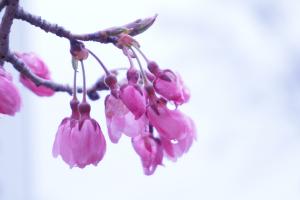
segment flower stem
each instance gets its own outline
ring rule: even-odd
[[[82,102],[86,102],[86,92],[87,94],[86,85],[86,78],[84,65],[82,60],[81,61],[80,60],[82,69],[83,81],[83,95]]]
[[[140,69],[144,84],[148,83],[147,82],[147,78],[143,68],[140,60],[132,47],[129,47],[130,49],[133,53],[133,54],[135,57],[138,63]]]
[[[149,62],[148,58],[146,56],[139,47],[138,47],[134,45],[132,46],[139,52],[146,62],[147,64]]]
[[[74,74],[73,87],[73,98],[74,100],[77,99],[77,89],[76,82],[77,76],[77,72],[78,71],[74,70]]]
[[[92,51],[88,49],[88,51],[97,61],[101,66],[105,72],[107,76],[108,75],[111,73],[109,71],[103,63]]]
[[[77,98],[77,84],[76,86],[77,75],[78,61],[76,60],[72,57],[72,66],[74,71],[73,84],[73,99],[76,100]]]
[[[130,69],[131,67],[134,68],[134,64],[130,55],[129,54],[128,48],[126,47],[123,48],[124,52],[125,52],[130,64]]]

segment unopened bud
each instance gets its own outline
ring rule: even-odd
[[[152,61],[149,61],[148,63],[148,67],[149,71],[155,75],[158,74],[159,70],[160,71],[159,67],[156,62]]]
[[[127,71],[127,80],[131,83],[137,83],[138,80],[140,75],[139,76],[139,71],[132,67]]]
[[[70,41],[71,46],[70,48],[70,52],[75,59],[80,60],[84,60],[88,58],[89,53],[88,51],[85,47],[83,43],[76,40],[71,40],[73,41]]]
[[[120,48],[124,48],[122,47],[126,46],[128,47],[133,45],[137,47],[139,47],[140,46],[138,42],[131,36],[127,34],[121,33],[123,34],[120,34],[117,44],[116,45]]]
[[[107,86],[108,87],[111,89],[116,87],[117,81],[117,79],[115,75],[111,74],[110,73],[107,77],[106,75],[104,82]]]
[[[80,114],[89,114],[91,109],[90,105],[86,102],[83,102],[79,104],[79,110]]]
[[[147,91],[148,96],[152,96],[155,95],[155,91],[153,86],[151,84],[147,84],[145,87],[146,93]]]

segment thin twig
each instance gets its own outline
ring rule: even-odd
[[[157,16],[157,15],[152,17],[143,19],[139,19],[135,21],[125,25],[117,27],[114,27],[92,33],[82,34],[75,34],[68,30],[63,27],[56,24],[53,24],[43,19],[39,16],[36,16],[32,14],[27,12],[23,9],[20,6],[14,18],[25,21],[35,26],[40,28],[46,32],[52,33],[60,37],[63,37],[72,40],[90,41],[94,41],[102,43],[116,43],[117,38],[116,36],[123,32],[127,32],[133,36],[141,33],[148,29],[154,22]]]
[[[14,67],[15,69],[32,81],[38,86],[42,85],[52,89],[52,90],[57,91],[62,91],[67,92],[70,94],[72,94],[72,89],[70,86],[66,85],[57,84],[57,83],[41,78],[37,76],[30,71],[28,67],[26,67],[24,63],[18,59],[15,55],[11,54],[8,54],[6,58],[6,61],[10,62]]]
[[[53,81],[44,79],[39,77],[32,73],[26,65],[15,56],[12,54],[8,54],[6,58],[6,61],[11,63],[15,68],[17,70],[22,74],[32,81],[38,86],[42,85],[51,89],[57,92],[66,92],[72,95],[73,91],[72,92],[72,87],[66,84],[65,85],[57,83]],[[96,100],[95,98],[91,98],[97,96],[97,91],[107,90],[108,89],[104,82],[104,78],[102,76],[101,78],[97,80],[95,84],[90,88],[87,91],[88,95],[92,100]],[[82,93],[82,88],[77,88],[78,93]],[[112,73],[117,73],[114,71],[112,71]]]
[[[19,0],[4,0],[0,2],[0,11],[6,6],[5,12],[2,18],[0,26],[0,67],[6,61],[12,64],[15,69],[32,81],[38,86],[42,85],[58,92],[65,92],[72,94],[72,87],[51,81],[40,78],[30,71],[28,67],[20,60],[16,56],[10,52],[9,45],[9,40],[10,30],[14,19],[20,19],[40,28],[46,32],[52,33],[58,36],[72,40],[93,41],[104,43],[116,43],[119,34],[125,32],[133,36],[141,33],[148,29],[154,22],[157,15],[144,19],[140,19],[125,25],[117,27],[114,27],[93,33],[83,34],[75,34],[59,25],[50,23],[38,16],[33,15],[23,10],[19,5]],[[99,97],[97,91],[106,90],[108,89],[104,81],[104,77],[100,77],[92,87],[87,90],[87,95],[93,100],[97,100]],[[82,88],[77,88],[78,92],[82,93]],[[111,71],[113,73],[117,73],[112,71]]]
[[[18,6],[18,0],[12,0],[8,1],[8,4],[5,10],[4,17],[3,15],[0,27],[0,60],[3,60],[9,51],[9,37],[10,29],[12,25],[15,14],[17,12]]]

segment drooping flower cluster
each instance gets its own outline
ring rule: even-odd
[[[163,154],[174,161],[188,151],[193,141],[196,137],[196,131],[194,123],[190,118],[181,112],[178,108],[174,110],[168,108],[167,103],[172,100],[176,104],[181,104],[187,101],[189,97],[186,92],[187,90],[184,85],[180,84],[176,81],[165,83],[169,85],[178,84],[171,87],[175,90],[170,90],[166,97],[162,91],[158,97],[158,90],[148,81],[142,85],[137,81],[133,82],[136,76],[132,74],[133,69],[131,67],[127,73],[127,80],[129,81],[118,86],[108,84],[110,88],[120,88],[116,95],[111,94],[106,97],[105,104],[105,110],[109,135],[112,142],[117,143],[120,138],[122,133],[132,138],[132,143],[135,150],[141,159],[145,175],[151,175],[155,170],[157,166],[162,164]],[[171,93],[181,90],[181,96],[176,96],[176,98],[169,99]],[[153,127],[157,130],[158,136],[154,135]],[[159,77],[155,77],[153,82],[158,81]],[[161,83],[160,88],[165,89]]]
[[[120,48],[129,61],[129,65],[125,79],[121,79],[107,69],[99,58],[79,41],[71,41],[72,64],[74,71],[73,97],[70,103],[72,116],[64,118],[58,128],[53,146],[52,152],[54,157],[60,156],[69,166],[83,168],[90,164],[97,165],[103,158],[106,151],[106,141],[99,124],[96,120],[90,117],[91,106],[86,99],[87,94],[84,61],[91,55],[97,60],[105,72],[104,82],[109,90],[109,94],[105,98],[105,113],[108,137],[112,143],[118,143],[123,134],[131,138],[132,147],[139,157],[146,175],[152,175],[158,166],[163,164],[164,157],[174,161],[188,151],[196,138],[196,128],[192,119],[180,111],[179,107],[190,100],[190,93],[179,74],[169,69],[163,69],[155,62],[149,60],[141,50],[138,42],[128,35],[120,34],[115,45]],[[20,108],[21,99],[17,89],[13,84],[11,76],[0,66],[0,113],[14,115]],[[15,55],[23,62],[34,75],[46,80],[51,80],[50,73],[45,63],[34,53],[16,53]],[[52,96],[55,92],[44,85],[37,85],[22,72],[19,81],[38,96]],[[79,61],[81,63],[83,79],[82,102],[77,101],[76,75]],[[147,66],[143,67],[138,55],[145,59]],[[138,68],[135,67],[135,60],[138,64]],[[172,110],[169,105],[174,105]]]
[[[58,129],[54,143],[52,152],[54,157],[61,155],[62,159],[71,167],[76,167],[83,168],[87,165],[91,164],[96,165],[102,160],[106,151],[106,142],[104,136],[100,127],[97,121],[90,117],[90,112],[91,108],[89,104],[86,99],[87,92],[86,87],[86,81],[84,65],[82,60],[87,58],[87,56],[81,57],[80,58],[82,68],[83,78],[83,96],[81,104],[77,99],[76,77],[77,71],[77,67],[78,57],[73,56],[74,79],[73,94],[73,98],[70,103],[72,112],[71,117],[67,117],[63,119]]]
[[[132,144],[137,154],[140,156],[145,174],[149,175],[153,174],[158,165],[162,165],[163,155],[174,161],[188,151],[196,137],[196,130],[195,125],[191,118],[181,112],[177,107],[189,101],[190,95],[189,91],[183,82],[179,74],[169,69],[160,69],[158,65],[153,61],[149,61],[140,49],[138,43],[128,35],[121,35],[117,45],[129,59],[130,66],[127,72],[127,80],[120,83],[117,82],[117,78],[110,75],[106,77],[106,82],[112,93],[106,97],[105,104],[105,110],[109,135],[112,142],[117,143],[123,133],[132,138]],[[148,71],[144,70],[134,49],[135,49],[146,59]],[[140,70],[136,69],[133,64],[133,59],[136,59],[139,64]],[[174,104],[176,109],[169,109],[167,104]],[[156,136],[153,127],[157,132]]]

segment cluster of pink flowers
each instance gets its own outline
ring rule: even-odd
[[[191,118],[182,113],[178,108],[174,109],[169,109],[167,104],[172,103],[177,106],[187,102],[190,96],[188,90],[183,84],[182,79],[170,70],[160,70],[155,62],[148,62],[148,70],[153,73],[151,69],[154,65],[159,72],[147,75],[149,76],[153,75],[152,81],[147,80],[141,84],[138,79],[140,72],[131,67],[127,72],[127,82],[118,84],[115,76],[107,77],[107,83],[112,92],[105,98],[105,111],[107,122],[108,132],[110,139],[113,143],[117,143],[123,133],[132,138],[132,144],[137,154],[140,156],[145,174],[149,175],[153,174],[157,166],[162,164],[164,155],[174,161],[188,151],[196,137],[196,130],[195,125]],[[157,132],[157,134],[154,133],[154,127]],[[110,80],[115,78],[115,82]]]
[[[112,143],[118,143],[123,134],[131,138],[133,148],[141,160],[145,175],[152,175],[158,166],[163,164],[163,158],[166,157],[171,160],[175,161],[189,150],[196,137],[196,128],[192,119],[180,111],[179,106],[189,101],[190,93],[179,74],[174,72],[170,69],[163,69],[154,62],[149,60],[141,50],[139,44],[134,39],[127,35],[121,33],[115,46],[120,48],[129,60],[130,65],[127,71],[125,80],[118,80],[118,76],[108,70],[94,53],[84,47],[83,43],[76,41],[71,41],[71,52],[73,59],[74,76],[73,97],[70,103],[71,107],[71,116],[63,119],[57,131],[53,147],[53,154],[56,158],[59,154],[69,166],[83,168],[90,164],[97,165],[103,158],[106,151],[106,141],[99,124],[90,115],[91,108],[86,99],[87,94],[83,61],[91,55],[97,59],[106,72],[104,81],[110,91],[105,100],[105,111],[107,130],[109,138]],[[17,89],[12,82],[11,76],[0,66],[0,112],[4,114],[13,115],[20,109],[21,98]],[[44,79],[51,80],[49,71],[45,63],[34,54],[19,53],[15,55],[24,62],[34,74]],[[19,81],[36,94],[40,96],[53,96],[54,91],[44,86],[38,86],[22,74]],[[81,63],[83,79],[83,97],[81,103],[77,99],[76,93],[77,89],[76,84],[77,65]],[[142,66],[137,52],[145,59],[147,66],[145,70]],[[134,60],[139,64],[139,68],[134,67]],[[169,105],[174,105],[172,110]]]

